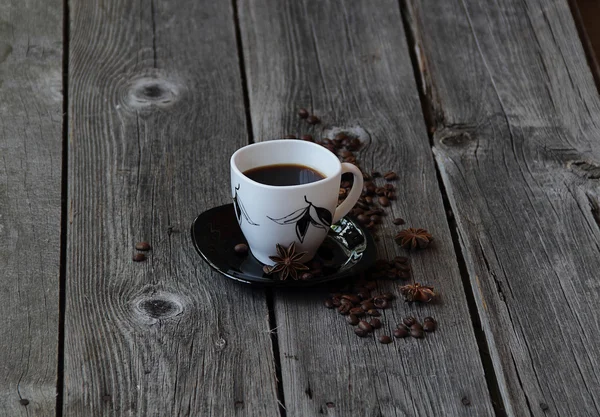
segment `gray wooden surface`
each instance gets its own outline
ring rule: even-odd
[[[279,416],[274,363],[265,294],[223,280],[199,259],[189,239],[189,227],[195,216],[210,207],[230,201],[228,159],[233,151],[247,143],[247,131],[231,3],[207,1],[193,2],[72,2],[69,83],[69,210],[65,363],[65,416],[135,415],[140,416]],[[135,242],[148,240],[154,248],[146,262],[134,263],[131,259]]]
[[[436,157],[456,216],[472,287],[492,353],[496,373],[509,416],[596,416],[600,414],[600,350],[598,339],[600,332],[599,286],[600,256],[599,176],[600,172],[600,102],[566,1],[502,0],[490,7],[474,0],[427,3],[411,2],[410,13],[432,109]]]
[[[62,7],[58,0],[33,0],[26,4],[21,2],[0,2],[0,416],[51,416],[55,415],[59,316],[59,285],[61,201],[62,127]]]
[[[281,137],[285,134],[312,133],[319,138],[341,129],[359,134],[369,145],[358,155],[365,170],[394,170],[399,173],[398,196],[380,230],[379,252],[383,258],[402,253],[391,237],[400,229],[390,222],[396,216],[405,218],[409,226],[424,227],[433,233],[437,241],[431,249],[410,255],[416,281],[433,285],[442,295],[442,303],[425,307],[411,307],[399,300],[384,315],[384,328],[375,333],[390,335],[403,316],[414,315],[421,319],[431,314],[440,322],[440,330],[423,341],[401,339],[389,345],[382,345],[372,338],[359,339],[341,315],[322,307],[327,291],[278,292],[274,300],[287,416],[392,416],[411,415],[434,416],[489,416],[494,414],[478,351],[443,206],[410,59],[406,46],[398,2],[392,1],[379,2],[376,8],[368,1],[341,2],[254,0],[240,3],[240,23],[247,74],[254,139],[259,141]],[[299,107],[305,107],[322,118],[323,123],[313,130],[295,115]],[[398,295],[398,282],[380,286],[380,290],[390,290]],[[462,404],[465,397],[471,405]]]
[[[600,321],[598,272],[600,268],[600,101],[566,0],[432,1],[255,0],[241,1],[74,1],[67,3],[35,0],[0,4],[0,412],[0,416],[422,416],[600,416]],[[232,152],[247,143],[304,133],[330,137],[340,130],[358,135],[368,144],[358,155],[363,168],[398,171],[398,196],[378,234],[382,258],[404,253],[390,239],[399,228],[389,222],[398,216],[435,234],[435,244],[428,250],[410,255],[414,280],[437,287],[441,303],[420,307],[397,301],[384,314],[385,327],[375,334],[388,334],[404,315],[436,316],[440,330],[423,340],[396,340],[388,346],[356,337],[340,315],[322,307],[326,289],[293,292],[253,290],[217,276],[195,253],[189,237],[189,224],[203,210],[230,201],[228,159]],[[134,243],[147,239],[153,247],[146,262],[133,263]],[[300,106],[315,112],[324,122],[312,129],[295,115]],[[61,277],[65,285],[64,335],[60,333],[59,292]],[[67,22],[70,42],[63,41],[62,23]],[[61,232],[67,243],[61,268]],[[396,282],[378,288],[398,293]],[[63,170],[63,145],[67,151],[68,168]],[[67,127],[63,126],[63,105],[67,104]],[[67,187],[67,198],[61,203],[61,187]],[[62,50],[68,51],[69,63],[62,62]]]

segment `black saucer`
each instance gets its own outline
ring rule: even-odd
[[[192,240],[197,251],[212,268],[228,278],[248,284],[283,287],[305,287],[357,275],[373,264],[376,259],[377,250],[371,234],[350,217],[345,217],[331,227],[329,234],[319,249],[315,258],[323,263],[323,274],[306,281],[289,279],[283,281],[263,273],[263,264],[254,258],[251,254],[239,255],[233,249],[235,245],[246,241],[236,220],[233,204],[228,204],[207,210],[197,217],[192,224],[191,230]]]

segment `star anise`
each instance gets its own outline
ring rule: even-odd
[[[407,249],[412,250],[419,248],[422,249],[426,248],[433,239],[433,237],[427,230],[420,228],[410,228],[400,231],[394,238],[396,243]]]
[[[296,253],[295,242],[292,242],[287,249],[278,243],[276,246],[278,256],[268,256],[275,263],[269,270],[269,274],[278,273],[281,280],[286,280],[290,275],[294,280],[298,280],[298,272],[310,269],[305,265],[299,262],[299,261],[307,252]]]
[[[417,283],[410,285],[406,285],[399,288],[404,297],[406,301],[411,302],[415,301],[422,302],[426,303],[431,301],[435,296],[433,287],[419,285],[421,284]]]

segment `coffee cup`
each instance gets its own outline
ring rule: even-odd
[[[363,186],[362,172],[353,164],[340,162],[335,154],[323,147],[312,142],[297,140],[273,140],[248,145],[236,151],[230,159],[231,177],[231,190],[237,220],[255,258],[266,265],[275,264],[269,257],[277,255],[277,244],[286,247],[295,242],[296,252],[306,252],[299,262],[306,262],[312,259],[325,238],[332,224],[337,222],[350,211],[360,197]],[[354,177],[353,185],[345,200],[338,206],[338,200],[341,178],[343,173],[351,173]]]

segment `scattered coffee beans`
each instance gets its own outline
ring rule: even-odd
[[[309,117],[309,112],[305,108],[301,108],[300,110],[299,108],[298,114],[300,118],[305,119]]]
[[[142,262],[146,260],[147,258],[145,257],[147,256],[142,253],[137,253],[133,255],[133,261],[138,262]]]
[[[411,337],[416,338],[423,338],[424,336],[424,334],[422,328],[417,328],[411,327],[410,332]]]
[[[396,218],[393,220],[393,224],[396,225],[401,225],[405,224],[405,220],[401,218]]]
[[[392,340],[389,336],[385,335],[383,335],[379,337],[379,342],[383,344],[388,344],[392,342]]]
[[[353,314],[349,314],[346,318],[347,323],[351,325],[357,325],[359,322],[359,320],[357,316]]]
[[[436,325],[437,325],[435,321],[432,317],[426,317],[424,320],[423,326],[423,330],[426,332],[432,332],[436,330]]]
[[[404,325],[405,325],[408,327],[410,327],[417,323],[416,319],[414,317],[410,316],[409,317],[405,317],[403,320]]]
[[[376,318],[370,320],[370,324],[374,329],[378,329],[382,327],[382,324],[380,320]]]
[[[360,337],[364,337],[368,336],[369,332],[368,332],[364,330],[359,327],[358,327],[354,329],[355,334]]]
[[[235,245],[234,250],[236,253],[241,254],[245,254],[247,253],[249,249],[247,244],[243,243],[238,243],[240,244]]]
[[[392,181],[398,178],[395,172],[391,171],[388,172],[383,175],[383,176],[386,181]]]
[[[358,323],[358,327],[363,330],[370,333],[371,332],[373,331],[373,327],[367,321],[363,320],[362,320]]]
[[[316,124],[320,123],[320,119],[316,116],[315,115],[311,115],[307,117],[307,122],[312,125],[316,125]]]
[[[393,333],[394,337],[399,338],[404,338],[408,336],[409,335],[409,331],[407,327],[403,325],[400,325]]]
[[[136,250],[141,251],[147,251],[151,250],[151,247],[149,243],[144,241],[136,243],[135,248]]]

